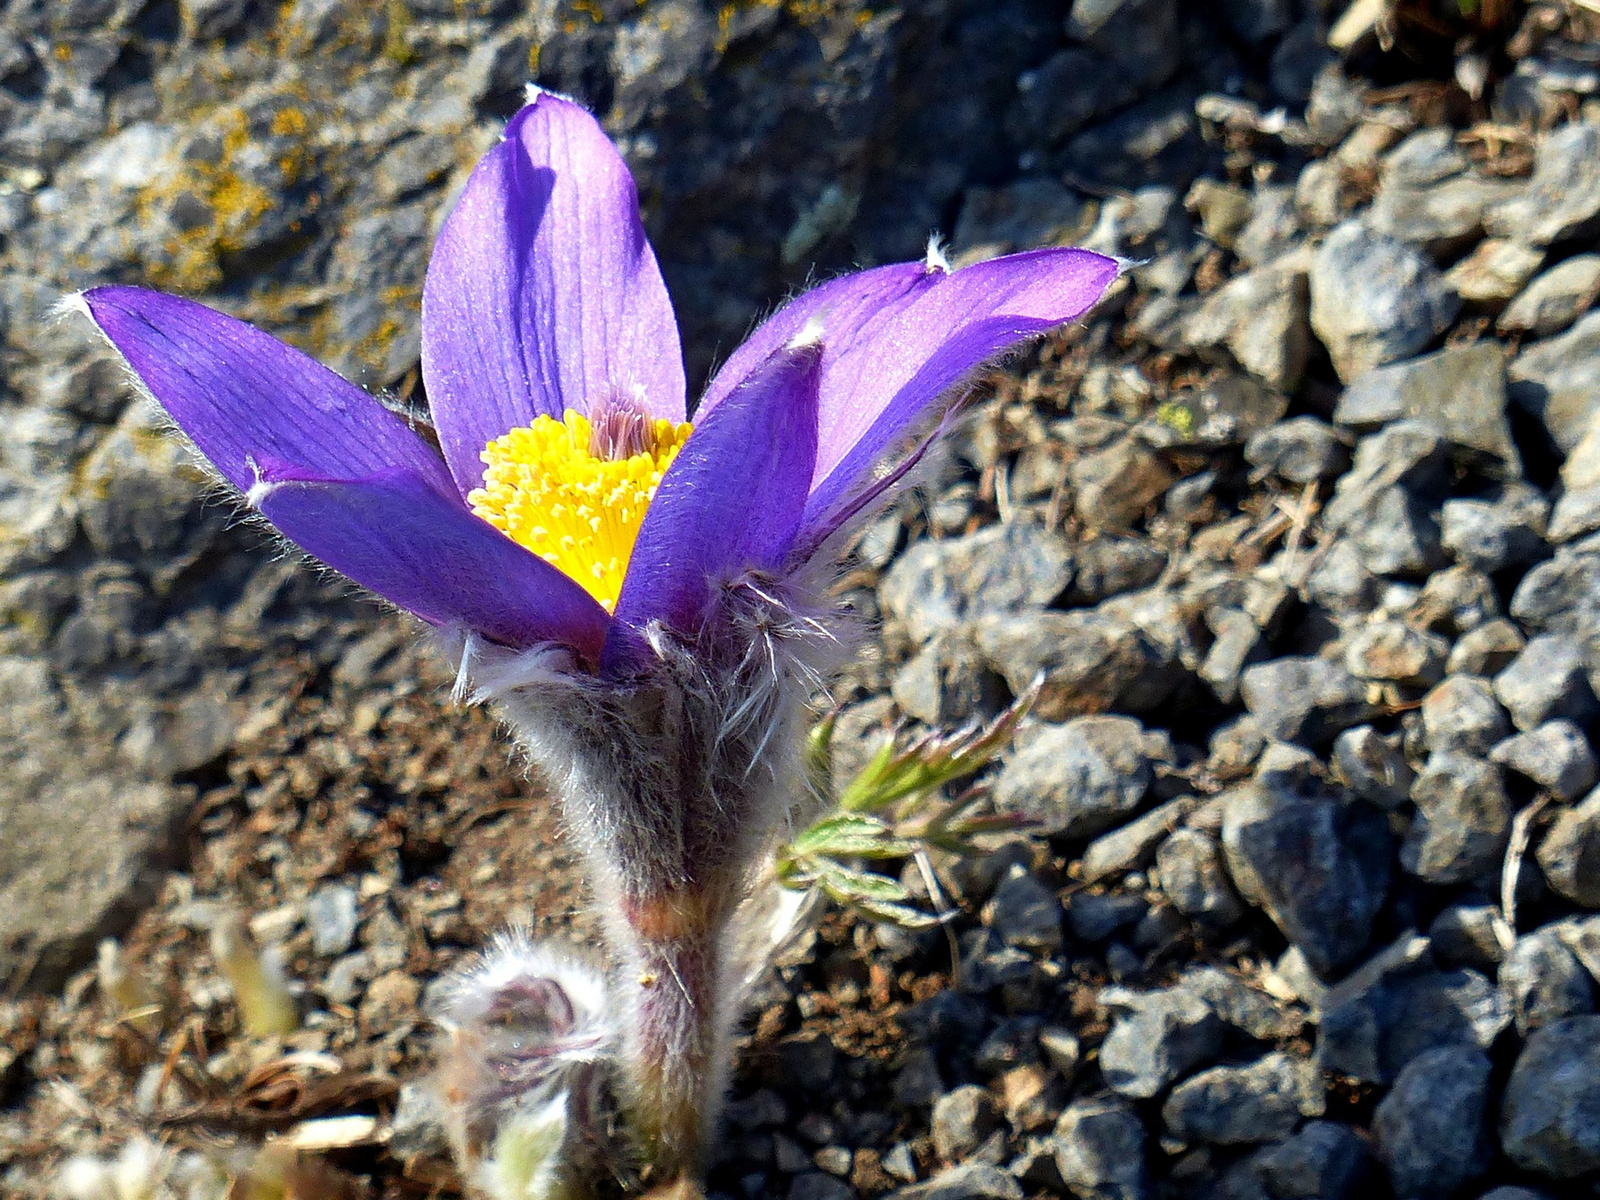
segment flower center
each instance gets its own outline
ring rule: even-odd
[[[475,514],[579,583],[609,612],[614,609],[646,509],[692,426],[627,411],[602,413],[595,422],[569,408],[560,422],[541,414],[530,426],[515,429],[489,443],[480,455],[486,467],[482,486],[471,491],[466,499]]]

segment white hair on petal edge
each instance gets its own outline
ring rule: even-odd
[[[952,269],[943,247],[941,237],[936,231],[929,235],[926,247],[924,265],[928,273],[950,274]]]

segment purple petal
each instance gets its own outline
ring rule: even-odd
[[[808,527],[824,523],[886,450],[937,401],[984,362],[1089,310],[1117,278],[1121,268],[1115,259],[1077,249],[1045,249],[985,261],[944,276],[936,286],[902,309],[890,324],[857,341],[823,381],[829,420],[819,445],[817,478],[805,518]]]
[[[591,662],[596,661],[610,618],[581,586],[471,513],[455,498],[406,468],[390,468],[356,480],[322,478],[269,462],[249,497],[251,503],[289,539],[333,569],[432,624],[460,623],[503,644],[519,648],[552,641],[574,646]]]
[[[854,493],[878,459],[942,397],[983,362],[1088,310],[1117,277],[1117,261],[1082,249],[1046,249],[987,261],[950,273],[926,264],[901,264],[843,277],[799,297],[763,325],[729,360],[710,387],[698,416],[721,400],[749,367],[752,355],[776,339],[790,337],[812,317],[820,322],[827,349],[822,368],[818,458],[813,490],[803,522],[805,543],[814,545],[856,505]]]
[[[628,169],[592,115],[570,100],[542,92],[510,121],[503,140],[480,161],[439,235],[425,280],[422,311],[422,369],[443,449],[462,494],[482,483],[481,451],[489,441],[544,414],[558,418],[567,407],[586,414],[612,398],[627,398],[654,415],[680,422],[684,416],[684,375],[678,331],[667,292],[640,220],[636,188]]]
[[[847,353],[853,341],[871,337],[900,311],[945,278],[939,271],[921,262],[893,264],[835,278],[803,293],[782,306],[762,324],[727,359],[708,386],[694,416],[701,420],[768,357],[794,340],[810,320],[820,321],[828,338],[824,375],[830,362]]]
[[[119,286],[95,288],[80,297],[89,315],[150,392],[201,451],[234,486],[245,492],[257,481],[251,463],[271,459],[326,476],[350,478],[401,465],[445,490],[452,487],[444,462],[417,434],[362,390],[300,352],[256,328],[192,301],[143,289]]]
[[[663,479],[646,515],[626,573],[601,670],[630,650],[633,633],[656,619],[685,634],[695,634],[717,583],[747,568],[776,569],[781,565],[796,537],[815,465],[820,346],[779,349],[697,425]]]

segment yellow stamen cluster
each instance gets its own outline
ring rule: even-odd
[[[486,466],[483,484],[467,496],[471,511],[582,585],[608,612],[614,609],[645,512],[662,478],[691,430],[691,424],[650,418],[643,421],[630,448],[640,451],[614,458],[605,453],[607,438],[597,439],[589,418],[567,409],[561,422],[542,414],[528,427],[518,428],[490,442],[480,455]]]

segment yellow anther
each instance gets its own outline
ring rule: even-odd
[[[615,437],[607,424],[598,438],[589,418],[567,409],[561,422],[541,414],[530,426],[516,429],[489,443],[480,456],[486,465],[483,484],[466,497],[474,513],[581,584],[608,611],[613,611],[644,515],[662,478],[691,430],[691,424],[644,418],[634,423],[626,438]],[[624,456],[609,457],[611,450],[628,451]]]

